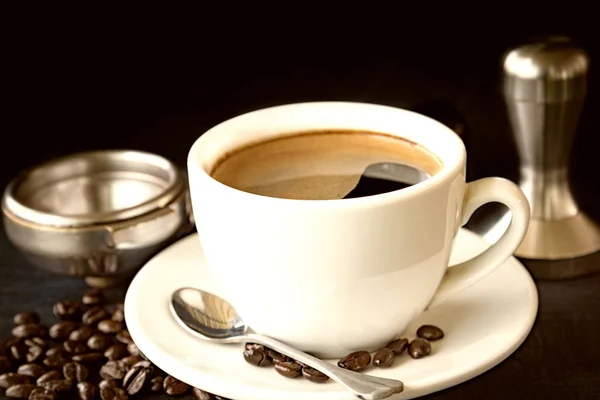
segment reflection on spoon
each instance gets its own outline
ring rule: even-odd
[[[408,187],[421,182],[431,177],[427,172],[418,168],[409,165],[387,162],[385,163],[378,163],[369,165],[362,174],[356,187],[343,198],[354,198],[375,195],[390,192]]]
[[[256,343],[270,348],[319,371],[325,374],[351,391],[360,399],[369,400],[375,400],[384,399],[403,391],[404,386],[401,381],[382,378],[346,370],[312,356],[269,337],[252,333],[231,305],[223,299],[211,293],[192,288],[180,288],[173,293],[171,299],[171,311],[180,325],[190,333],[204,340],[216,343]]]

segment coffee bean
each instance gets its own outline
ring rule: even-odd
[[[37,379],[36,384],[39,386],[43,386],[44,383],[50,381],[55,380],[59,380],[63,377],[61,372],[57,370],[51,370],[42,375]]]
[[[72,381],[81,382],[86,380],[89,374],[88,368],[81,364],[77,362],[69,362],[64,365],[62,370],[64,375],[65,379]]]
[[[50,327],[49,331],[49,335],[52,339],[59,340],[63,340],[67,339],[74,330],[78,328],[78,324],[74,321],[66,320],[67,321],[62,321],[55,324]]]
[[[282,354],[271,349],[266,348],[267,354],[268,359],[273,362],[278,361],[280,362],[291,361],[288,357]]]
[[[39,337],[34,337],[32,338],[28,338],[23,341],[26,346],[30,347],[37,346],[41,347],[45,349],[46,348],[50,345],[50,341],[46,339]]]
[[[302,374],[302,367],[297,363],[293,361],[289,361],[281,362],[276,361],[274,364],[275,370],[281,375],[288,378],[296,378]]]
[[[96,333],[89,338],[87,342],[87,346],[92,350],[99,351],[103,351],[107,349],[111,344],[111,340],[109,336],[100,333]]]
[[[417,329],[417,337],[425,339],[429,341],[435,341],[444,338],[444,333],[442,329],[436,326],[432,325],[424,325]]]
[[[127,394],[126,393],[123,389],[119,388],[106,388],[100,390],[100,396],[102,400],[127,400],[128,398]]]
[[[409,342],[408,339],[404,338],[401,338],[390,341],[385,347],[391,350],[397,355],[399,355],[405,351],[408,347]]]
[[[40,360],[43,356],[44,355],[44,351],[42,347],[38,346],[29,346],[27,352],[25,355],[25,361],[29,363],[35,362]]]
[[[392,365],[394,361],[395,355],[394,351],[388,348],[383,348],[376,352],[373,358],[373,365],[380,368],[387,368]]]
[[[5,356],[0,356],[0,374],[2,374],[11,370],[13,366],[12,364],[12,360],[9,357]]]
[[[245,342],[244,349],[246,350],[255,349],[266,350],[267,348],[261,344],[247,342],[246,344]]]
[[[214,396],[211,394],[201,389],[197,388],[192,388],[192,393],[195,400],[214,400]]]
[[[106,298],[103,293],[96,289],[91,289],[85,293],[82,297],[82,304],[90,306],[94,306],[102,304],[106,301]]]
[[[95,326],[101,321],[105,319],[110,318],[110,314],[103,307],[99,306],[92,307],[83,314],[82,319],[83,323],[88,326]]]
[[[119,387],[119,382],[113,379],[102,379],[104,380],[100,381],[99,386],[100,389],[109,388],[115,388]]]
[[[312,382],[319,383],[323,383],[329,380],[329,377],[321,372],[313,368],[306,366],[302,368],[302,375],[308,380]]]
[[[152,378],[150,382],[150,390],[154,392],[158,392],[158,391],[162,390],[163,386],[163,382],[164,378],[161,376],[157,376],[153,378]]]
[[[25,311],[27,312],[22,312],[17,314],[13,317],[13,321],[15,325],[19,325],[35,323],[39,323],[40,321],[40,317],[38,313],[31,311]]]
[[[96,388],[92,383],[88,382],[80,382],[77,384],[77,388],[78,398],[81,400],[91,400],[95,399],[96,395]]]
[[[14,343],[10,348],[10,355],[14,361],[24,361],[26,358],[28,351],[29,353],[29,348],[21,341]]]
[[[124,329],[116,334],[116,338],[118,341],[127,345],[128,344],[133,343],[133,339],[132,339],[128,330]]]
[[[12,337],[11,338],[4,340],[0,341],[0,356],[4,356],[9,357],[10,355],[10,347],[14,344],[20,341],[21,340],[16,338]]]
[[[431,354],[432,348],[430,343],[426,339],[418,338],[411,341],[408,348],[408,352],[411,357],[415,359],[422,358]]]
[[[121,359],[127,355],[128,354],[127,349],[125,345],[120,343],[117,343],[107,348],[105,352],[104,351],[104,356],[109,360],[116,360]]]
[[[69,360],[61,354],[57,354],[52,356],[47,356],[47,357],[43,359],[43,364],[48,367],[52,369],[55,369],[62,368],[65,363]]]
[[[245,361],[252,365],[259,366],[261,367],[272,364],[268,357],[265,349],[261,346],[255,346],[257,347],[246,348],[243,353]]]
[[[98,352],[90,352],[90,353],[74,355],[71,360],[74,361],[82,363],[87,365],[96,363],[104,359],[104,357],[102,353]]]
[[[141,361],[143,361],[143,359],[141,356],[137,355],[131,355],[133,356],[128,356],[121,359],[122,362],[129,366],[132,366]]]
[[[13,337],[11,337],[2,342],[0,342],[0,352],[1,350],[4,355],[9,355],[10,351],[10,347],[18,343],[23,342],[23,340],[19,338]]]
[[[112,360],[114,361],[109,361],[101,367],[99,372],[101,377],[104,379],[115,379],[119,380],[123,379],[128,369],[128,365],[121,361],[116,361]]]
[[[184,394],[191,388],[187,384],[177,379],[170,375],[167,375],[163,382],[163,387],[166,393],[169,395],[175,396]]]
[[[369,365],[371,361],[371,357],[369,352],[365,351],[357,351],[349,354],[345,357],[338,361],[338,366],[342,368],[357,372],[365,369]]]
[[[86,342],[96,331],[92,328],[87,326],[83,326],[78,329],[74,330],[69,336],[69,340],[71,340],[77,342]]]
[[[133,365],[133,367],[154,368],[154,365],[148,360],[141,360]]]
[[[56,392],[60,394],[59,392],[66,392],[72,389],[72,381],[67,380],[63,379],[60,379],[56,380],[50,380],[43,383],[42,385],[45,389],[50,390]]]
[[[63,355],[64,353],[64,347],[61,345],[56,345],[46,350],[45,354],[48,358],[49,357],[57,355]]]
[[[24,364],[22,365],[17,369],[17,373],[24,376],[28,376],[34,378],[38,378],[40,377],[46,372],[44,368],[40,365],[33,363],[27,363],[29,364]]]
[[[36,385],[30,384],[17,384],[6,389],[5,395],[9,398],[24,399],[28,399],[32,391],[36,389]]]
[[[63,300],[65,301],[60,301],[54,304],[53,308],[53,312],[56,317],[62,320],[71,320],[79,318],[82,310],[81,303],[69,300]]]
[[[8,372],[0,375],[0,388],[6,389],[14,385],[30,383],[31,379],[27,376],[12,372]]]
[[[141,355],[141,353],[139,349],[136,344],[132,342],[127,345],[127,351],[132,355]]]
[[[118,309],[118,308],[113,311],[111,318],[114,321],[121,322],[125,322],[124,310],[122,309]]]
[[[132,396],[137,394],[143,391],[148,385],[151,378],[152,372],[151,368],[148,368],[140,366],[134,366],[128,371],[123,380],[123,387],[128,394]]]
[[[12,329],[12,335],[18,338],[27,338],[37,336],[45,336],[47,332],[46,327],[41,324],[37,323],[29,323],[16,326]]]
[[[113,321],[112,319],[106,319],[108,320],[103,320],[99,322],[97,327],[101,332],[108,333],[116,333],[122,330],[123,330],[124,327],[122,322]]]
[[[41,387],[37,387],[30,393],[29,398],[29,400],[55,400],[57,399],[57,395],[55,392],[45,389]]]
[[[68,340],[63,343],[63,347],[66,352],[74,355],[77,354],[84,354],[90,351],[86,344],[78,342],[72,340]]]

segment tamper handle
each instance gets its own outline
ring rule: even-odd
[[[506,54],[503,60],[504,84],[504,95],[520,158],[521,172],[520,186],[527,196],[532,208],[532,218],[551,220],[571,217],[577,214],[578,208],[572,197],[568,183],[568,165],[573,141],[586,93],[586,85],[589,60],[585,51],[566,38],[560,37],[551,37],[540,41],[528,43],[513,49]]]

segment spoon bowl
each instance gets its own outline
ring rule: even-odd
[[[201,291],[191,288],[180,288],[172,295],[171,308],[179,324],[185,329],[197,335],[201,335],[206,338],[216,343],[239,343],[239,338],[245,335],[248,331],[247,327],[234,309],[230,304],[219,297],[207,292]]]

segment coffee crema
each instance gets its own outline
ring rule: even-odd
[[[438,157],[423,147],[406,139],[383,133],[364,131],[340,130],[319,130],[317,131],[306,131],[261,141],[236,149],[222,157],[213,167],[210,175],[219,182],[236,189],[259,195],[280,198],[306,200],[328,200],[367,196],[401,189],[411,185],[400,181],[367,178],[362,175],[370,165],[381,163],[392,163],[410,166],[421,170],[432,176],[439,172],[443,165]],[[357,187],[359,183],[367,185]]]

